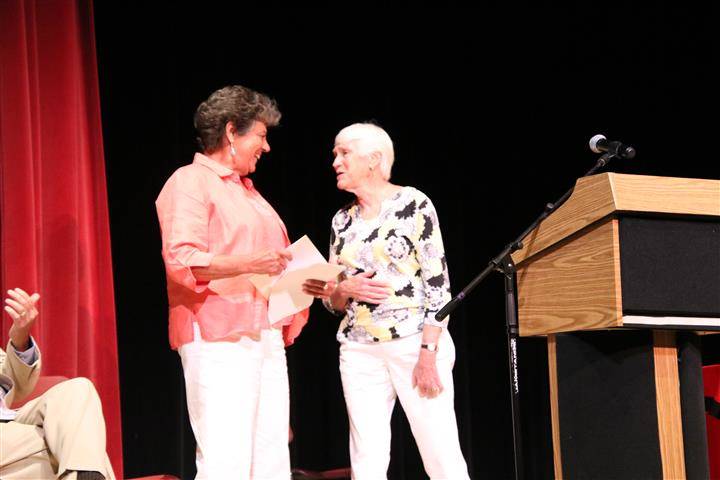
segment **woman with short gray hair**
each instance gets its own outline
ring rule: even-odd
[[[355,201],[339,210],[332,221],[329,261],[345,266],[345,272],[337,282],[307,281],[304,286],[306,292],[322,299],[328,310],[344,316],[337,335],[340,344],[340,371],[350,423],[350,450],[353,478],[357,480],[378,480],[386,477],[390,458],[390,420],[396,398],[400,400],[412,428],[427,474],[434,480],[460,480],[469,478],[459,443],[454,407],[453,368],[456,350],[446,326],[448,319],[438,323],[433,317],[451,297],[447,266],[437,215],[430,198],[416,188],[392,184],[389,180],[394,159],[393,144],[387,133],[377,125],[364,123],[343,128],[336,137],[333,153],[338,188],[355,194]]]

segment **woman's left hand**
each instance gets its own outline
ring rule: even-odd
[[[412,375],[412,381],[413,387],[418,387],[418,392],[421,397],[433,398],[437,396],[443,391],[443,387],[439,377],[436,365],[436,353],[421,349],[418,361],[415,366]]]

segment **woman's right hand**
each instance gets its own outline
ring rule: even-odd
[[[344,297],[353,299],[357,301],[375,304],[379,304],[392,294],[392,286],[387,282],[371,279],[375,272],[370,271],[360,273],[354,276],[350,276],[339,283],[336,290]]]
[[[321,280],[313,279],[307,279],[302,285],[304,293],[320,299],[327,300],[334,294],[337,287],[337,281],[330,281],[326,282]]]
[[[292,260],[292,254],[286,250],[273,249],[250,255],[245,261],[244,271],[248,273],[252,273],[274,275],[280,274],[287,266],[288,261]]]

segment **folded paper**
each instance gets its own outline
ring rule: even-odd
[[[313,303],[313,297],[303,292],[302,285],[307,279],[314,279],[324,281],[334,280],[344,270],[343,266],[328,263],[309,238],[305,235],[287,248],[293,257],[288,263],[287,267],[281,274],[272,276],[265,274],[258,274],[252,275],[248,278],[263,296],[268,299],[268,310],[269,322],[273,324],[282,319],[308,308]]]

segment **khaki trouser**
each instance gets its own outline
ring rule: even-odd
[[[5,480],[40,480],[61,478],[75,480],[76,471],[98,471],[109,480],[115,479],[106,451],[105,425],[100,400],[91,381],[84,378],[76,378],[58,384],[39,397],[21,407],[15,420],[8,423],[0,423],[0,479]]]

